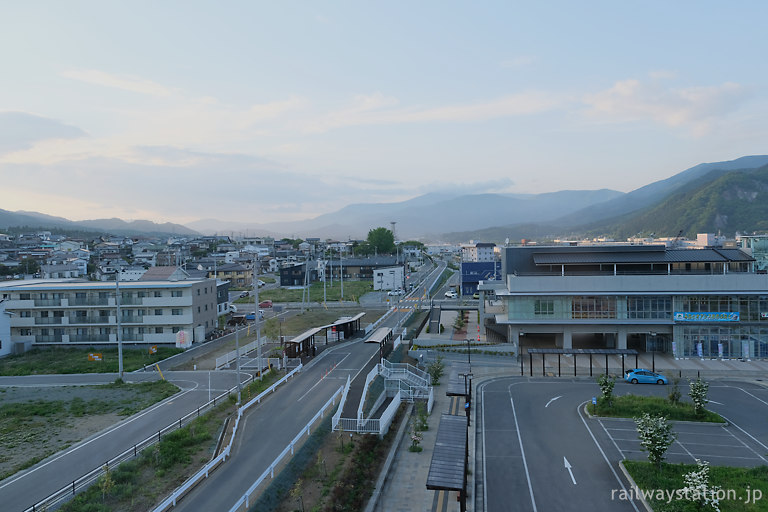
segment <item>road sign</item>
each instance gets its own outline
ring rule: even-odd
[[[89,353],[88,356],[88,360],[91,361],[103,361],[103,357],[102,353]]]
[[[153,354],[157,353],[157,345],[152,345],[154,346],[150,346],[148,350],[149,354]]]

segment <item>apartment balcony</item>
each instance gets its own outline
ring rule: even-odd
[[[121,324],[135,324],[144,323],[144,317],[142,316],[121,316],[120,321]]]
[[[110,299],[106,297],[102,298],[96,297],[89,297],[85,298],[75,298],[68,301],[69,306],[106,306],[110,305]]]
[[[104,335],[93,334],[83,335],[79,335],[69,334],[69,343],[105,343],[109,341],[108,336]]]
[[[68,321],[69,325],[86,324],[110,324],[110,320],[114,318],[110,316],[69,316]]]
[[[34,299],[34,307],[50,307],[52,306],[57,307],[61,307],[61,299]]]
[[[63,340],[63,335],[36,335],[35,338],[35,343],[61,343]]]
[[[121,337],[121,341],[124,342],[143,342],[144,340],[144,334],[132,333],[133,334],[124,333]]]
[[[120,301],[121,306],[139,305],[143,305],[145,300],[147,300],[145,298],[133,297],[122,297],[121,296]]]
[[[63,317],[35,317],[34,320],[35,325],[42,325],[63,324]]]

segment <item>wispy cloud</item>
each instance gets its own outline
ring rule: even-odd
[[[561,98],[545,92],[533,91],[509,95],[485,101],[471,103],[447,105],[427,108],[411,107],[392,108],[401,104],[396,98],[377,93],[366,96],[355,96],[350,106],[330,113],[316,122],[310,122],[305,126],[309,131],[318,132],[349,126],[419,123],[442,122],[453,122],[462,123],[483,121],[500,118],[528,115],[551,110],[561,104]]]
[[[508,178],[501,178],[499,179],[481,181],[469,183],[454,183],[438,182],[420,187],[420,190],[424,193],[432,192],[466,194],[497,193],[509,192],[514,184],[514,181]]]
[[[10,153],[29,149],[39,142],[49,140],[73,139],[86,136],[85,132],[79,128],[65,124],[56,120],[24,112],[0,112],[0,154]]]
[[[703,135],[708,133],[713,119],[736,112],[751,95],[751,90],[738,84],[730,82],[715,86],[697,86],[680,88],[664,87],[663,78],[669,78],[669,74],[655,74],[651,81],[645,82],[635,79],[630,79],[617,82],[609,89],[583,97],[583,103],[588,106],[587,115],[595,119],[611,122],[620,123],[650,120],[671,127],[687,128],[695,135]]]
[[[62,76],[75,80],[101,86],[119,89],[137,93],[155,96],[169,96],[173,94],[174,90],[162,85],[139,77],[124,75],[117,75],[98,70],[77,70],[73,69],[62,72]]]

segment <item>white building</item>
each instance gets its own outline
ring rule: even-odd
[[[494,243],[472,242],[469,244],[462,244],[461,248],[462,250],[462,261],[467,262],[490,262],[495,261],[494,249],[496,247]]]
[[[32,280],[0,283],[0,337],[3,353],[10,351],[5,345],[20,343],[29,346],[74,346],[113,345],[117,343],[117,322],[116,283],[78,280]],[[119,283],[120,298],[121,340],[129,344],[175,344],[178,332],[184,331],[187,339],[203,341],[206,335],[217,326],[217,285],[214,279],[189,279],[181,281],[139,281]]]
[[[373,288],[375,291],[380,290],[387,290],[402,289],[404,280],[404,270],[402,266],[395,266],[397,267],[377,268],[373,268]]]

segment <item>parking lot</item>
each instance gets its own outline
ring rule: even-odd
[[[693,463],[697,459],[709,461],[712,465],[742,466],[750,467],[768,463],[764,451],[733,425],[709,424],[682,422],[674,422],[673,430],[677,435],[677,439],[666,452],[666,461],[672,463]],[[642,451],[635,423],[632,419],[614,418],[603,418],[597,420],[623,458],[634,460],[647,460],[647,452]]]

